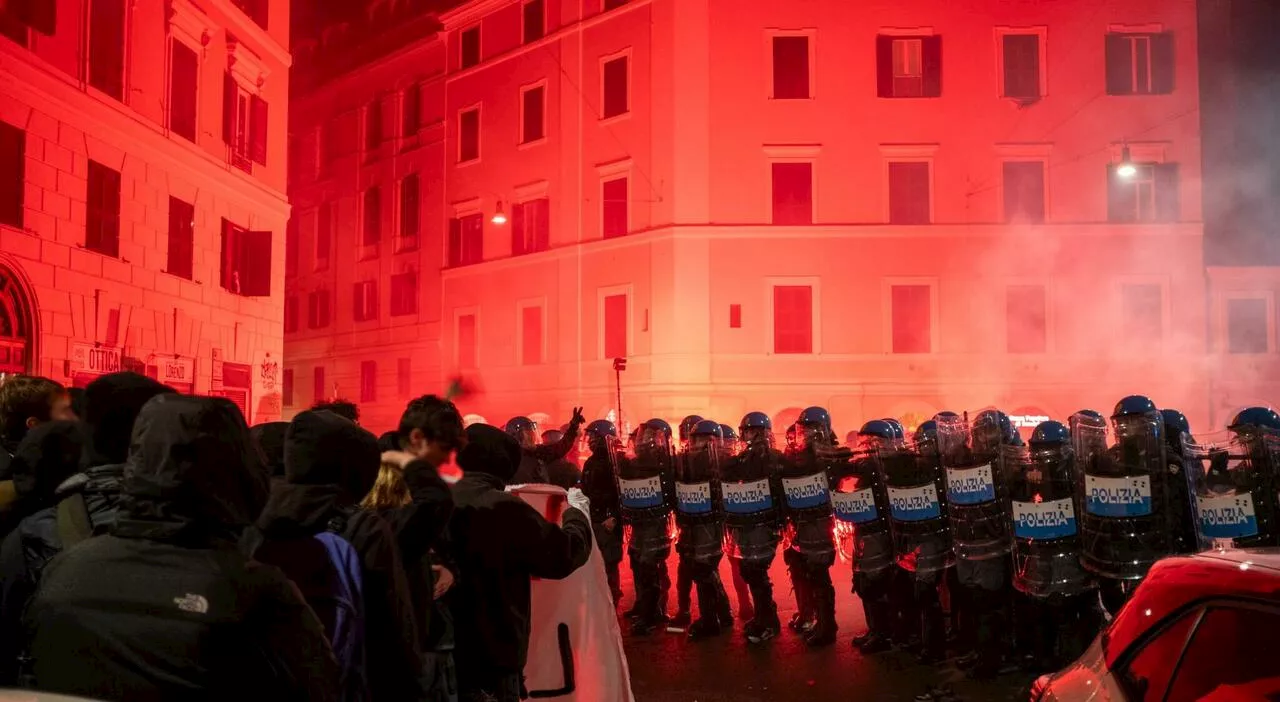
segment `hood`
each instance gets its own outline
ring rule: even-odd
[[[276,478],[282,478],[285,472],[284,465],[285,436],[290,423],[284,422],[270,422],[257,425],[250,429],[250,435],[252,442],[258,449],[271,477]]]
[[[11,463],[15,490],[20,497],[44,503],[52,501],[56,490],[61,483],[79,471],[88,442],[84,427],[80,422],[64,421],[42,423],[29,431],[18,447]]]
[[[175,393],[173,389],[145,376],[130,372],[121,372],[105,375],[93,381],[85,389],[83,418],[88,428],[91,445],[88,465],[98,465],[112,463],[124,463],[129,452],[130,442],[134,423],[144,405],[152,398],[163,393]]]
[[[163,394],[147,402],[138,416],[132,436],[132,444],[125,468],[119,520],[113,532],[119,536],[170,539],[186,536],[233,536],[256,519],[266,500],[269,480],[250,445],[247,427],[237,406],[227,399]]]
[[[465,430],[467,445],[458,452],[457,459],[458,466],[466,473],[485,473],[496,477],[505,483],[511,480],[519,467],[522,457],[521,447],[516,440],[497,427],[485,424],[472,424]]]

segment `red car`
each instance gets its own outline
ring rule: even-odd
[[[1168,558],[1157,563],[1116,618],[1075,664],[1058,673],[1039,678],[1031,689],[1031,702],[1068,701],[1181,702],[1195,700],[1223,701],[1280,700],[1280,548],[1242,550],[1216,550],[1188,557]]]

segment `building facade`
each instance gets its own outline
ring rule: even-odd
[[[430,13],[436,29],[312,86],[296,98],[292,136],[302,147],[291,187],[300,255],[291,265],[286,316],[286,412],[336,394],[362,403],[371,423],[390,425],[407,399],[461,373],[481,388],[463,409],[499,424],[513,414],[546,415],[558,423],[578,404],[594,417],[616,413],[619,379],[624,420],[703,414],[733,423],[748,410],[764,410],[786,423],[807,404],[828,406],[842,432],[878,415],[920,419],[939,411],[999,406],[1030,424],[1140,392],[1187,413],[1196,427],[1224,425],[1224,413],[1254,399],[1250,373],[1272,373],[1274,306],[1234,314],[1211,299],[1203,252],[1196,13],[1194,0],[1132,0],[1082,11],[1076,4],[992,0],[980,14],[964,3],[733,2],[725,0],[475,0]],[[1257,360],[1221,352],[1220,339],[1269,340]],[[1268,288],[1234,277],[1243,298]]]
[[[0,8],[0,13],[0,214],[0,372],[31,372],[81,387],[102,373],[126,368],[146,373],[184,391],[227,396],[238,403],[252,423],[280,417],[284,234],[289,215],[286,187],[289,7],[287,0],[16,0]]]

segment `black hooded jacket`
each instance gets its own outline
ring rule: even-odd
[[[269,422],[253,426],[250,430],[250,438],[259,451],[267,469],[273,484],[284,481],[285,470],[284,465],[284,455],[285,439],[289,423],[285,422]]]
[[[278,569],[248,559],[238,547],[238,539],[265,502],[268,477],[253,457],[244,420],[235,405],[222,398],[200,398],[167,394],[150,400],[139,415],[125,472],[119,518],[109,534],[92,538],[62,553],[49,564],[26,616],[35,685],[38,689],[105,700],[210,700],[245,699],[334,700],[339,673],[321,626],[292,583]]]
[[[466,429],[468,444],[458,455],[458,463],[466,474],[454,487],[454,511],[449,528],[454,560],[460,570],[451,605],[456,624],[458,670],[461,684],[495,674],[521,674],[526,662],[530,630],[531,578],[564,579],[588,560],[592,544],[591,529],[586,516],[571,507],[565,511],[562,525],[552,524],[519,497],[503,491],[521,459],[521,449],[515,439],[490,425],[474,424]]]
[[[285,482],[276,484],[257,524],[264,543],[255,553],[267,562],[279,561],[277,548],[287,548],[290,541],[315,535],[325,530],[332,518],[347,515],[342,535],[360,556],[362,564],[368,680],[372,700],[411,700],[423,698],[419,676],[421,660],[411,596],[393,525],[375,513],[354,509],[375,483],[381,457],[375,436],[352,422],[328,411],[306,411],[296,416],[290,424],[285,441]]]

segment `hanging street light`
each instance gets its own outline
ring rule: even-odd
[[[1120,177],[1126,179],[1132,178],[1137,173],[1137,169],[1131,158],[1130,150],[1126,143],[1122,149],[1121,159],[1116,169],[1116,174]]]
[[[501,226],[506,224],[508,220],[503,207],[502,201],[499,199],[496,205],[496,210],[491,219],[491,223],[498,226]]]

